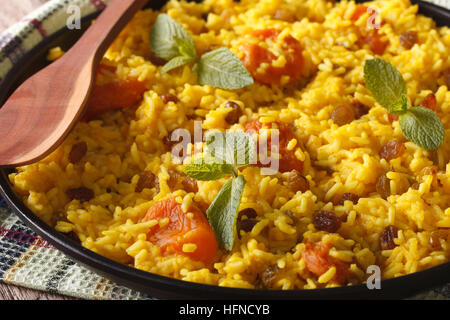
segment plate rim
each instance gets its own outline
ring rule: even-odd
[[[7,176],[7,169],[0,168],[0,193],[14,213],[30,228],[67,256],[97,273],[118,283],[139,291],[158,297],[205,299],[217,298],[223,299],[227,298],[238,299],[356,299],[366,298],[375,299],[397,298],[411,296],[407,293],[418,293],[436,285],[441,285],[450,282],[450,261],[421,271],[406,275],[381,281],[382,290],[368,290],[365,284],[343,287],[317,289],[307,290],[303,289],[287,290],[267,290],[232,288],[196,283],[168,277],[144,271],[120,263],[100,255],[82,246],[63,234],[58,232],[44,222],[33,213],[13,191]],[[12,74],[21,69],[21,61],[25,61],[27,57],[34,56],[44,47],[69,30],[63,27],[44,38],[32,48],[19,57],[0,83],[0,96],[6,99],[6,91],[11,90]],[[420,0],[412,1],[418,3],[421,8],[443,12],[445,16],[450,17],[450,11]],[[84,15],[83,20],[89,20],[99,12],[98,10]],[[59,3],[61,0],[54,0],[50,3]],[[195,292],[199,296],[192,296]]]

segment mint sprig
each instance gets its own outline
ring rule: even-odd
[[[225,133],[219,132],[208,136],[206,141],[207,147],[207,154],[210,156],[215,157],[236,167],[246,166],[247,165],[256,163],[256,144],[251,135],[243,133],[237,133],[229,132]]]
[[[380,105],[387,109],[390,114],[395,114],[399,115],[399,124],[402,131],[406,138],[421,147],[430,150],[438,149],[441,145],[445,136],[445,131],[442,122],[436,113],[432,110],[421,106],[413,107],[408,107],[407,90],[406,84],[400,72],[392,65],[388,62],[380,58],[376,58],[371,60],[366,60],[364,68],[364,75],[366,86]]]
[[[166,14],[160,14],[157,19],[150,33],[150,42],[151,48],[154,54],[168,61],[166,65],[162,68],[161,72],[164,73],[187,64],[194,63],[193,70],[198,76],[198,80],[201,85],[210,85],[219,88],[230,90],[239,89],[249,85],[253,84],[254,80],[248,71],[236,55],[227,48],[223,47],[204,54],[199,58],[197,55],[194,41],[187,31],[176,21]]]
[[[246,182],[244,177],[239,174],[239,167],[251,164],[253,160],[253,151],[256,146],[254,141],[251,136],[245,133],[217,133],[211,136],[208,136],[206,153],[205,157],[186,166],[183,172],[188,176],[196,179],[205,181],[216,180],[232,175],[224,185],[206,212],[208,220],[215,233],[217,239],[221,247],[230,251],[233,247],[236,235],[236,222],[239,206]],[[238,155],[244,155],[242,158]]]
[[[442,123],[436,113],[430,109],[420,106],[416,107],[412,107],[405,113],[399,116],[399,124],[402,131],[409,141],[413,141],[418,145],[426,149],[434,150],[439,148],[445,136],[445,131]]]
[[[158,56],[166,60],[169,60],[180,55],[180,49],[179,41],[183,41],[188,46],[195,49],[194,41],[187,31],[176,21],[166,14],[159,14],[150,33],[150,45],[154,53]]]
[[[206,212],[207,217],[214,231],[219,244],[226,250],[231,250],[234,244],[236,232],[236,223],[238,214],[238,210],[246,181],[242,175],[240,175],[227,181]]]

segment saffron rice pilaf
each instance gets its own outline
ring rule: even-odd
[[[139,12],[108,49],[98,73],[96,95],[88,108],[101,109],[107,99],[122,105],[135,101],[135,106],[92,115],[80,122],[62,145],[48,157],[37,163],[19,168],[9,176],[15,191],[35,214],[61,232],[75,234],[84,247],[111,259],[146,271],[184,280],[227,287],[281,289],[311,289],[364,283],[368,276],[366,269],[372,265],[380,266],[383,279],[409,274],[447,262],[450,257],[450,31],[448,27],[437,28],[432,20],[417,13],[419,7],[408,0],[377,0],[360,6],[351,1],[302,0],[209,0],[199,3],[172,0],[159,12],[150,9]],[[212,261],[197,259],[194,253],[203,250],[194,243],[184,243],[180,251],[165,250],[151,230],[169,228],[173,217],[147,218],[156,205],[172,200],[184,219],[191,219],[196,212],[204,213],[227,180],[199,181],[188,179],[182,173],[185,165],[173,162],[167,136],[177,128],[193,129],[193,120],[202,120],[202,129],[244,130],[251,124],[275,123],[292,131],[286,148],[301,168],[264,176],[257,165],[240,170],[247,181],[239,208],[238,236],[231,251],[218,249]],[[226,90],[198,84],[196,73],[187,65],[163,74],[160,60],[151,51],[149,33],[160,12],[166,13],[184,27],[193,38],[199,55],[221,46],[228,47],[252,72],[255,83],[240,90]],[[437,151],[424,150],[405,138],[396,119],[377,103],[364,84],[364,61],[380,56],[396,67],[406,80],[410,103],[415,106],[430,102],[444,125],[447,137]],[[265,72],[285,67],[293,50],[284,43],[295,43],[301,50],[299,74],[288,72],[275,79],[264,77]],[[251,44],[271,54],[272,61],[251,70]],[[380,14],[380,29],[366,31],[369,15],[367,7]],[[229,116],[236,108],[241,111],[231,121]],[[48,56],[56,58],[63,54],[56,50]],[[339,108],[350,110],[351,116],[341,113]]]

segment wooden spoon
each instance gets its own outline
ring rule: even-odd
[[[32,163],[43,158],[56,149],[68,134],[82,114],[90,96],[95,80],[96,69],[107,49],[112,42],[131,19],[145,4],[148,0],[113,0],[89,28],[82,37],[65,55],[24,82],[11,96],[0,110],[0,166],[18,166]]]

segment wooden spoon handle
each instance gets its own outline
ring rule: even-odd
[[[71,59],[74,55],[78,57],[80,65],[83,65],[87,59],[94,58],[94,66],[99,62],[110,45],[125,26],[132,16],[134,16],[149,0],[113,0],[104,10],[78,41],[62,58]]]

